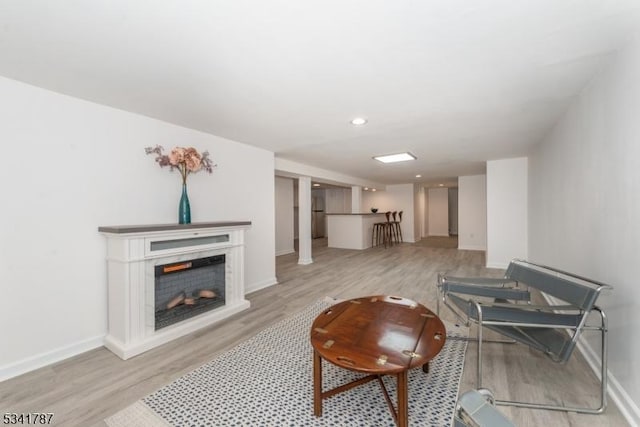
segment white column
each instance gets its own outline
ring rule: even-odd
[[[352,186],[351,189],[351,213],[362,213],[362,187],[358,186]]]
[[[306,265],[313,263],[312,254],[311,219],[311,177],[299,177],[298,182],[298,199],[299,231],[298,235],[299,241],[299,259],[298,264]]]

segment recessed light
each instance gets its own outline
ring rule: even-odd
[[[366,118],[361,117],[357,117],[351,120],[351,124],[355,126],[360,126],[364,125],[368,122]]]
[[[365,187],[364,190],[369,190],[369,188],[367,187]]]
[[[314,187],[318,187],[321,185],[317,183],[314,183],[313,185]]]
[[[370,191],[375,192],[376,192],[376,189],[374,188]]]
[[[443,184],[438,184],[439,187],[443,187],[445,185]]]
[[[394,154],[388,155],[378,156],[372,157],[375,159],[383,163],[390,163],[414,160],[417,158],[409,152],[405,152],[403,153]]]
[[[421,176],[423,175],[418,174],[414,177],[419,178],[423,177]]]

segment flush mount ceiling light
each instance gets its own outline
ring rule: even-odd
[[[383,163],[391,163],[407,161],[411,160],[415,160],[417,158],[413,154],[406,152],[402,153],[388,155],[378,156],[373,157],[374,159],[379,161]]]
[[[355,117],[357,118],[353,118],[350,123],[355,126],[360,126],[364,125],[368,122],[366,118],[360,117]]]
[[[423,177],[421,176],[423,175],[418,174],[414,177],[419,178]]]
[[[317,183],[314,183],[313,185],[314,187],[318,187],[321,185]]]

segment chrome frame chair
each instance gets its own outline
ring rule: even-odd
[[[554,362],[563,363],[568,361],[583,331],[599,331],[601,335],[600,405],[596,408],[586,408],[516,401],[496,400],[496,404],[532,408],[595,414],[602,413],[606,407],[607,377],[607,318],[604,311],[594,304],[602,290],[613,288],[608,285],[553,268],[520,260],[512,260],[503,279],[438,277],[438,311],[440,300],[467,324],[476,323],[478,347],[476,388],[482,388],[482,351],[483,333],[485,327],[511,339],[543,352]],[[529,288],[534,288],[567,303],[562,305],[531,305]],[[587,320],[591,312],[597,312],[600,316],[600,325],[588,325]]]
[[[500,412],[495,407],[494,397],[490,390],[486,389],[478,389],[476,390],[470,390],[462,394],[459,398],[456,405],[453,427],[515,427],[515,425]]]

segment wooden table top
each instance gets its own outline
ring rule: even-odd
[[[325,359],[338,366],[355,371],[376,374],[391,374],[424,365],[439,353],[444,344],[446,337],[445,325],[434,313],[419,303],[408,299],[392,296],[370,296],[341,302],[327,309],[316,318],[311,328],[311,340],[313,348]]]

